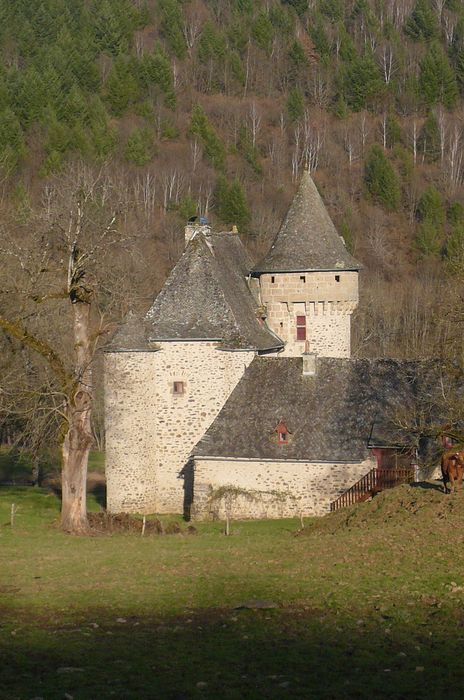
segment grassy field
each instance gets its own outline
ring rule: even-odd
[[[44,490],[13,487],[0,489],[0,602],[2,618],[0,629],[0,699],[53,699],[150,698],[169,699],[348,698],[463,698],[464,661],[461,657],[464,639],[464,495],[445,496],[431,484],[422,488],[400,487],[354,509],[306,523],[304,532],[295,536],[299,521],[234,522],[231,537],[224,537],[222,523],[199,523],[197,535],[150,536],[122,535],[77,538],[64,535],[56,528],[59,506],[56,496]],[[276,609],[254,609],[241,606],[255,599],[274,602]],[[13,529],[9,524],[11,503],[19,505]],[[100,506],[92,499],[89,505],[94,511]]]
[[[4,447],[0,447],[0,484],[18,484],[18,485],[31,483],[32,479],[32,464],[30,454],[25,450],[21,450],[16,448],[10,449]],[[40,460],[40,476],[42,480],[52,480],[59,481],[61,465],[60,464],[60,455],[58,450],[50,450],[49,453]],[[104,453],[94,451],[90,453],[88,466],[89,472],[104,474]]]

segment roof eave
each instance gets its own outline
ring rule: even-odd
[[[258,276],[264,274],[277,274],[317,272],[358,272],[363,268],[362,264],[358,266],[346,267],[309,268],[291,269],[260,269],[256,268],[251,271],[251,276]]]

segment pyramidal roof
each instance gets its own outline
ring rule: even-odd
[[[213,340],[222,342],[223,349],[253,349],[263,352],[283,347],[283,342],[261,321],[259,304],[248,287],[247,279],[251,265],[251,261],[238,235],[227,233],[198,233],[189,243],[181,258],[171,272],[164,286],[144,318],[136,320],[132,318],[122,327],[113,340],[112,347],[117,350],[149,347],[158,341],[179,340]]]
[[[308,171],[304,170],[298,190],[282,225],[267,255],[254,269],[253,273],[288,272],[334,270],[359,270],[361,266],[347,250],[341,237],[337,232],[319,193]]]

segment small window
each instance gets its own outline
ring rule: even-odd
[[[185,385],[183,381],[175,381],[173,384],[173,393],[176,395],[180,395],[185,393]]]
[[[288,429],[286,424],[283,419],[281,419],[275,429],[275,433],[277,434],[277,444],[281,445],[285,445],[289,444],[289,439],[290,433]]]
[[[274,284],[275,282],[275,277],[273,276],[271,276],[271,283]]]
[[[336,282],[340,282],[340,275],[335,275],[335,280]]]
[[[296,318],[296,323],[297,329],[296,327],[297,332],[296,336],[298,341],[305,341],[306,339],[306,317],[302,315],[298,315]]]
[[[304,276],[300,276],[300,281],[303,283],[307,282],[306,281],[306,277]]]

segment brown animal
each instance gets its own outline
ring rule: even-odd
[[[464,451],[456,451],[456,449],[449,449],[443,453],[441,460],[441,469],[443,478],[444,492],[447,493],[456,492],[458,487],[462,488],[462,484],[464,473]],[[446,487],[449,482],[450,488]]]

